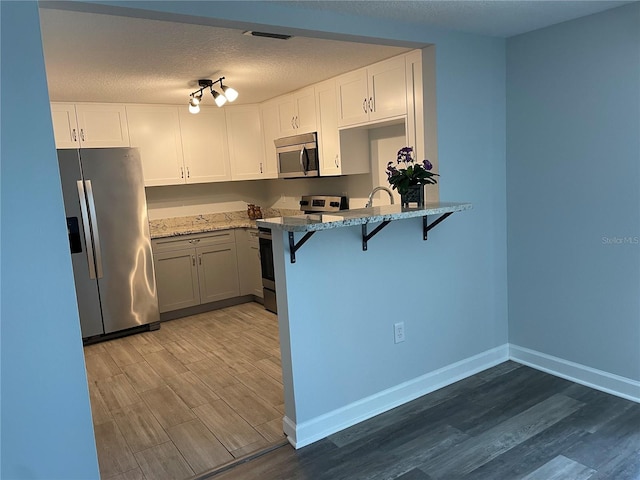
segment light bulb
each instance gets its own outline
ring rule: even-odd
[[[193,96],[191,96],[189,103],[189,109],[190,113],[195,114],[199,113],[200,109],[199,105],[200,103],[200,98]]]
[[[227,99],[224,95],[219,94],[216,90],[211,90],[212,95],[217,106],[221,107],[226,103]]]
[[[230,103],[234,101],[238,98],[238,94],[239,95],[237,91],[231,87],[227,86],[223,86],[221,87],[223,91],[225,96]]]

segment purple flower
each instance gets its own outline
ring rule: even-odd
[[[426,170],[430,170],[434,167],[428,159],[424,159],[426,160],[423,160],[423,165]]]
[[[411,162],[413,161],[412,156],[413,147],[403,147],[398,151],[397,156],[397,163],[406,162]]]

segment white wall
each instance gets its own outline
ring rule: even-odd
[[[151,187],[145,189],[150,220],[174,217],[245,210],[248,203],[264,206],[269,206],[266,185],[264,181],[225,182]]]

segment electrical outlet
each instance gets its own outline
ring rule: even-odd
[[[394,343],[400,343],[405,341],[405,329],[404,322],[394,323]]]

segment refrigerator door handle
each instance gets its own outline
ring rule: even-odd
[[[97,278],[103,278],[102,258],[100,240],[99,232],[98,229],[96,212],[91,180],[85,180],[86,185],[87,199],[89,207],[89,212],[91,220],[91,227],[93,234],[93,239],[95,251],[95,256],[96,272]]]
[[[89,275],[90,279],[95,279],[96,277],[94,256],[90,231],[90,227],[84,185],[82,180],[77,180],[77,186],[80,203],[81,215],[85,240],[85,247],[88,259]]]

